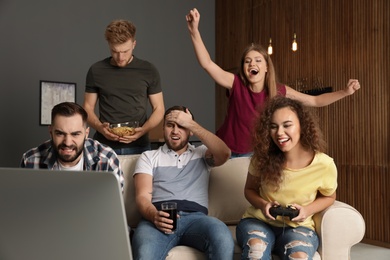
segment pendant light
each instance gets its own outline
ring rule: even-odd
[[[294,31],[294,36],[292,45],[292,49],[294,52],[297,51],[298,48],[296,38],[296,34]]]
[[[268,53],[270,55],[274,54],[273,53],[272,41],[271,36],[269,40]]]
[[[296,30],[295,18],[296,14],[295,9],[295,0],[293,4],[294,4],[293,11],[294,9],[294,22],[293,20],[294,26],[294,33],[292,45],[292,51],[295,51],[293,52],[297,51],[298,47],[297,43]]]

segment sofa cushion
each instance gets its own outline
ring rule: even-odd
[[[165,260],[183,259],[188,260],[206,260],[205,254],[197,249],[186,246],[176,246],[170,250]]]
[[[229,225],[233,225],[238,223],[246,209],[250,206],[244,195],[244,189],[250,158],[244,157],[231,159],[221,166],[215,167],[211,170],[209,188],[209,215],[217,218]]]

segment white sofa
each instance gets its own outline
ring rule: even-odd
[[[351,206],[337,200],[333,205],[319,214],[314,215],[316,230],[320,237],[321,243],[317,253],[314,259],[331,260],[345,260],[350,259],[350,251],[351,247],[361,241],[365,232],[365,224],[364,220],[359,212]],[[224,165],[212,169],[211,174],[209,188],[209,215],[216,217],[224,222],[230,229],[235,241],[235,227],[244,212],[249,205],[248,201],[244,197],[244,187],[250,158],[236,158],[228,160]],[[137,210],[135,202],[132,174],[139,155],[121,155],[119,157],[125,177],[124,199],[128,224],[131,228],[136,228],[140,215]],[[184,246],[177,246],[170,251],[166,259],[195,260],[206,258],[199,250]],[[236,244],[234,259],[240,259],[241,250]]]

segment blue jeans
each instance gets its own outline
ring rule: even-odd
[[[205,252],[207,259],[219,260],[228,260],[233,259],[234,243],[231,233],[225,224],[219,220],[199,212],[192,212],[190,213],[179,211],[180,218],[177,219],[177,227],[174,234],[166,234],[157,229],[154,224],[142,218],[135,231],[132,242],[132,248],[134,259],[154,260],[165,259],[169,251],[174,247],[178,245],[183,245],[198,249],[200,251]]]
[[[243,154],[239,153],[232,152],[231,155],[230,159],[231,158],[246,157],[251,157],[253,154],[253,152]]]
[[[307,259],[311,260],[317,250],[319,243],[318,236],[314,230],[304,227],[293,228],[288,226],[284,227],[275,227],[267,224],[260,220],[252,218],[244,218],[246,219],[241,219],[236,229],[237,243],[243,250],[241,259],[251,259],[272,260],[272,253],[278,255],[280,259],[288,260],[290,255],[295,252],[303,252],[307,254]],[[255,238],[264,242],[262,246],[261,242],[256,245],[249,245],[250,242],[256,242],[254,241],[249,241]]]
[[[150,145],[142,146],[127,148],[122,148],[114,149],[115,153],[118,155],[126,155],[137,154],[141,154],[143,152],[151,149],[151,145],[149,144]]]

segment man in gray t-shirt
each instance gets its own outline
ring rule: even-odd
[[[159,72],[154,65],[147,61],[139,59],[133,55],[133,51],[136,45],[135,33],[137,28],[131,22],[124,20],[114,20],[107,27],[105,33],[105,37],[108,43],[111,54],[111,56],[95,63],[89,68],[86,79],[86,85],[84,97],[84,108],[88,114],[88,124],[96,130],[94,138],[114,149],[117,154],[139,154],[146,150],[150,150],[150,144],[148,136],[148,132],[158,125],[161,121],[164,113],[164,104]],[[141,126],[135,129],[135,134],[131,135],[119,136],[109,131],[109,124],[115,124],[122,123],[132,121],[138,121]],[[147,114],[148,103],[151,105],[151,113],[148,118]],[[98,104],[99,116],[95,115],[95,110]]]

